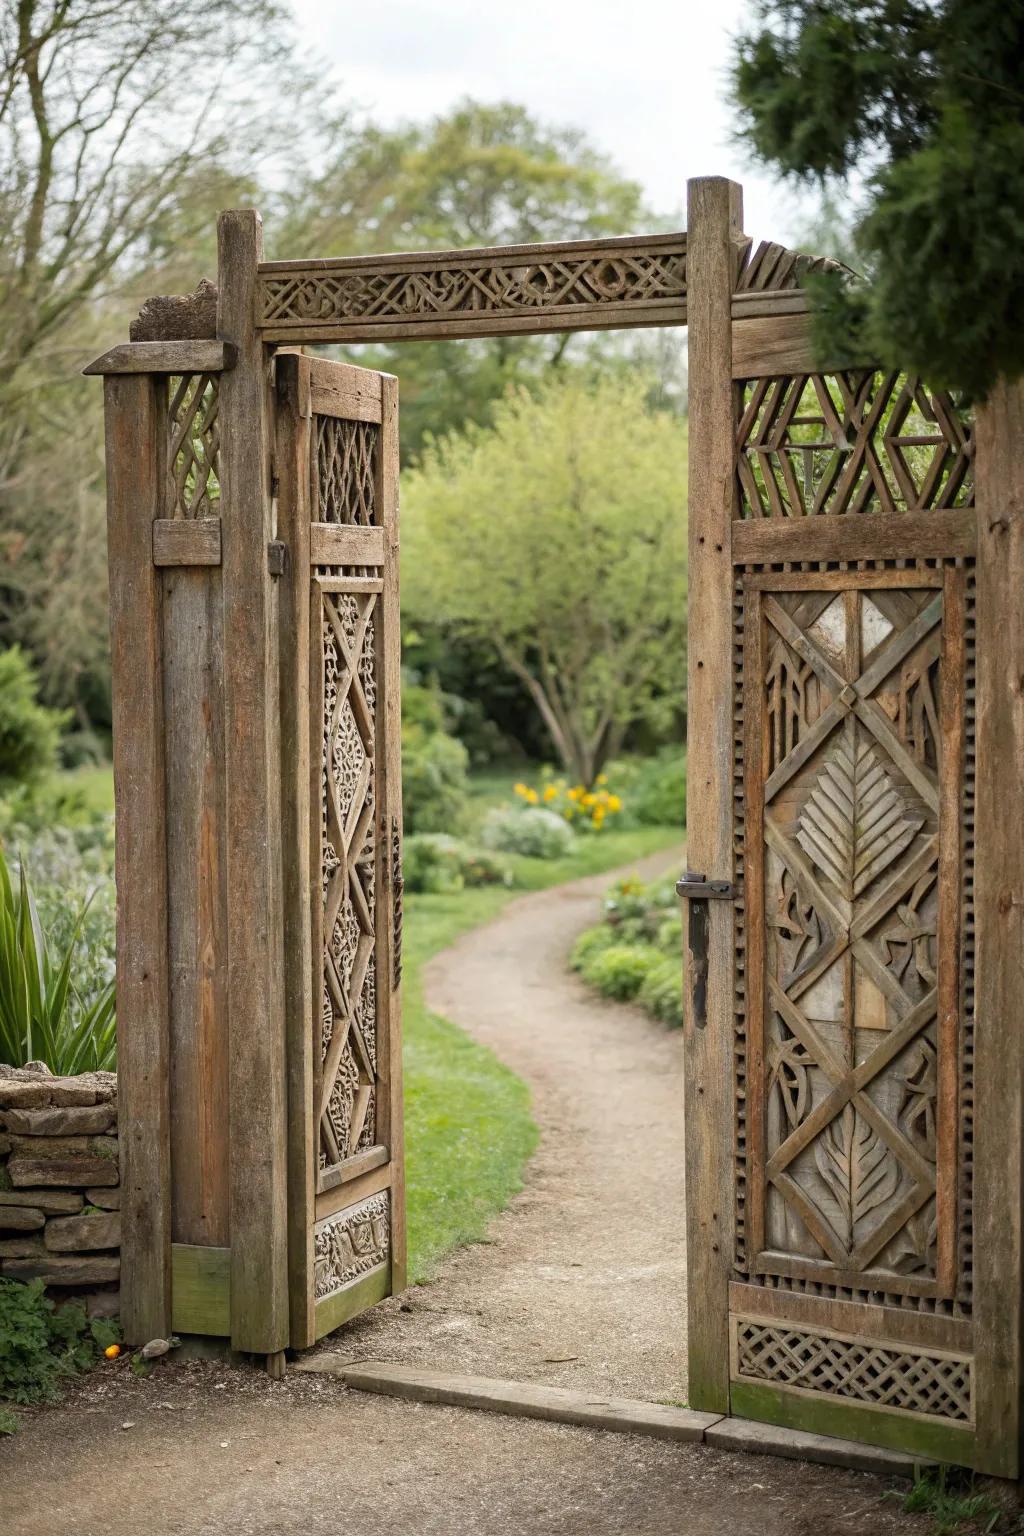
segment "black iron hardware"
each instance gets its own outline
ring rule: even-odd
[[[702,1029],[707,1025],[707,986],[709,963],[708,949],[710,920],[708,900],[734,900],[738,890],[731,881],[709,880],[706,875],[687,871],[676,884],[677,894],[688,900],[687,944],[689,955],[689,978],[693,1008],[693,1020],[696,1027]]]

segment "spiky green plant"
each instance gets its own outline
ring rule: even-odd
[[[63,950],[53,953],[41,923],[24,862],[20,864],[16,885],[0,847],[0,1061],[19,1067],[32,1060],[43,1060],[55,1073],[71,1075],[85,1071],[114,1068],[116,1061],[116,1027],[114,985],[111,981],[90,999],[83,998],[76,989],[73,976],[76,951],[88,903],[80,910],[70,937]]]

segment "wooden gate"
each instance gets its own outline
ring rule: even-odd
[[[301,1348],[405,1283],[400,997],[402,924],[398,542],[398,385],[389,375],[286,353],[276,359],[278,534],[288,559],[281,618],[283,738],[290,743],[282,786],[289,1097],[289,1272],[291,1344]]]
[[[1013,1339],[1013,1285],[975,1241],[975,1213],[997,1209],[999,1186],[976,1187],[975,1104],[997,1091],[998,1053],[975,1042],[976,798],[979,639],[973,412],[914,376],[867,367],[816,367],[805,318],[757,299],[726,183],[698,193],[690,224],[691,283],[731,245],[735,267],[717,308],[699,315],[691,295],[691,525],[690,862],[705,884],[691,882],[687,1101],[692,1404],[1005,1471],[1016,1467],[1016,1430],[997,1422],[1002,1346],[975,1331],[977,1294]]]

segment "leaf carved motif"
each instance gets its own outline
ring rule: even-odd
[[[875,749],[867,740],[861,739],[854,748],[844,736],[832,750],[801,813],[796,832],[797,842],[848,900],[858,896],[906,850],[925,820],[893,783]]]
[[[844,1229],[838,1233],[847,1246],[852,1246],[856,1224],[872,1210],[883,1204],[895,1193],[900,1177],[900,1170],[888,1147],[851,1106],[847,1105],[839,1119],[833,1122],[815,1142],[815,1157],[818,1170],[835,1199],[842,1217]]]

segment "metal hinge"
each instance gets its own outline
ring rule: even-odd
[[[271,576],[280,577],[284,575],[287,569],[287,546],[284,541],[276,540],[270,542],[267,549],[268,569]]]

